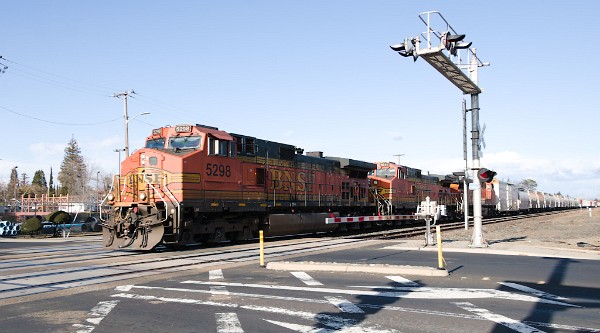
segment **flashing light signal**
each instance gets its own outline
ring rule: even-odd
[[[416,53],[415,44],[415,39],[413,38],[408,39],[407,37],[402,43],[391,45],[391,49],[397,52],[402,56],[404,57],[408,57],[412,56],[415,62],[418,57],[418,54]]]
[[[478,178],[482,181],[487,183],[492,181],[494,177],[497,173],[494,171],[484,168],[480,168],[478,172]]]
[[[442,36],[441,41],[444,46],[452,55],[457,56],[457,49],[468,49],[472,44],[472,42],[466,43],[462,42],[467,35],[462,34],[452,35],[447,30]]]

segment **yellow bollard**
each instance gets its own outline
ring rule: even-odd
[[[442,242],[441,235],[440,226],[436,226],[436,237],[438,248],[438,269],[444,269],[445,260],[444,260],[442,252]]]
[[[259,259],[259,263],[261,267],[265,267],[264,260],[264,245],[263,230],[260,230],[259,233],[260,254]]]

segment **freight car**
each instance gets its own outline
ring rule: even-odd
[[[375,205],[369,195],[368,173],[376,168],[376,164],[345,158],[325,157],[319,152],[303,154],[303,150],[291,145],[268,141],[245,135],[227,133],[216,128],[197,124],[162,127],[154,130],[146,140],[145,147],[128,156],[121,164],[121,174],[115,177],[111,191],[103,203],[110,207],[109,212],[102,215],[104,247],[118,249],[123,248],[148,250],[160,243],[173,247],[198,242],[215,243],[227,240],[242,240],[254,238],[261,229],[268,235],[310,233],[334,230],[338,226],[324,224],[325,218],[331,217],[375,214]]]

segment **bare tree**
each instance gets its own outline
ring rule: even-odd
[[[524,190],[530,190],[534,191],[536,190],[538,185],[536,181],[532,179],[525,179],[518,183],[518,187]]]

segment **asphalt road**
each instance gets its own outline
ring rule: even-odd
[[[448,277],[406,276],[366,273],[353,273],[271,270],[259,266],[256,260],[240,266],[231,266],[226,262],[206,268],[190,270],[141,282],[120,281],[110,285],[91,285],[60,292],[28,296],[17,302],[0,301],[0,332],[303,332],[600,332],[600,266],[597,261],[465,253],[445,253]],[[435,252],[402,251],[389,247],[395,242],[373,242],[366,246],[345,248],[341,250],[298,255],[289,260],[302,261],[437,266]]]

